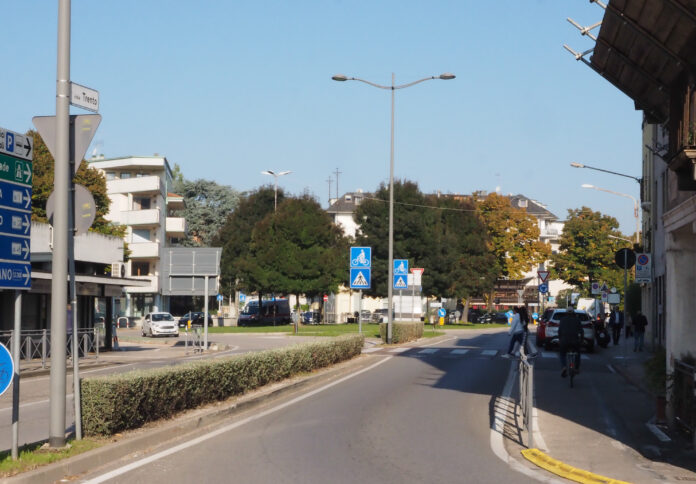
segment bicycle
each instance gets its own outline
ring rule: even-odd
[[[579,358],[579,354],[574,351],[569,351],[566,355],[566,359],[568,367],[568,372],[570,387],[573,388],[574,377],[577,372],[576,368],[577,364],[577,358]]]

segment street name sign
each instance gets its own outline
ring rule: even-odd
[[[99,94],[96,90],[71,82],[70,85],[70,104],[83,109],[97,113],[99,109]]]
[[[31,289],[31,261],[30,248],[32,180],[33,139],[12,131],[0,128],[0,289]]]
[[[0,152],[11,156],[20,158],[31,161],[33,158],[33,138],[0,127]]]

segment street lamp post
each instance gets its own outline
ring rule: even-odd
[[[639,234],[640,230],[639,217],[638,202],[636,198],[628,194],[623,193],[610,190],[602,188],[589,184],[582,184],[581,187],[584,188],[593,189],[629,198],[633,201],[634,205],[634,215],[636,222],[636,231],[635,240],[636,244],[639,244]]]
[[[435,79],[448,80],[454,79],[456,76],[451,73],[444,73],[438,76],[430,76],[408,83],[400,85],[395,85],[395,76],[392,72],[392,81],[390,86],[386,86],[378,84],[362,79],[339,74],[332,76],[332,80],[341,82],[350,80],[362,82],[377,88],[391,90],[391,119],[390,142],[390,163],[389,186],[389,229],[388,252],[389,256],[388,267],[388,311],[387,342],[389,345],[392,341],[393,319],[392,309],[393,311],[393,216],[394,200],[393,189],[394,167],[394,91],[397,89],[403,89],[426,81]]]
[[[271,170],[268,170],[260,172],[265,175],[270,175],[274,177],[274,213],[277,209],[277,197],[278,177],[281,176],[286,175],[291,173],[291,171],[282,171],[278,173],[276,173]]]
[[[575,162],[571,162],[570,165],[575,168],[583,168],[590,169],[620,176],[633,179],[640,184],[642,184],[642,178],[640,178],[612,171],[583,164]]]

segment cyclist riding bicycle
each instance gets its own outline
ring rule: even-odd
[[[558,330],[559,346],[559,353],[562,369],[561,376],[566,378],[567,372],[567,354],[570,350],[578,355],[575,365],[575,373],[579,373],[580,363],[580,359],[579,355],[581,346],[583,339],[583,329],[579,318],[574,312],[572,308],[568,308],[565,314],[561,317]]]

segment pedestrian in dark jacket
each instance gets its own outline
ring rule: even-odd
[[[580,366],[580,359],[579,355],[583,339],[583,330],[580,320],[572,308],[568,308],[565,314],[561,317],[558,330],[559,346],[559,355],[562,368],[561,376],[564,377],[567,375],[567,352],[572,351],[578,354],[578,356],[575,367],[577,372],[579,372]]]
[[[610,315],[609,321],[609,325],[611,329],[612,334],[612,338],[614,345],[618,345],[620,337],[621,330],[624,324],[624,318],[623,313],[618,310],[618,307],[614,307]]]
[[[642,314],[640,310],[638,310],[636,315],[633,319],[634,335],[634,352],[639,351],[643,351],[645,329],[648,323],[646,316]]]

